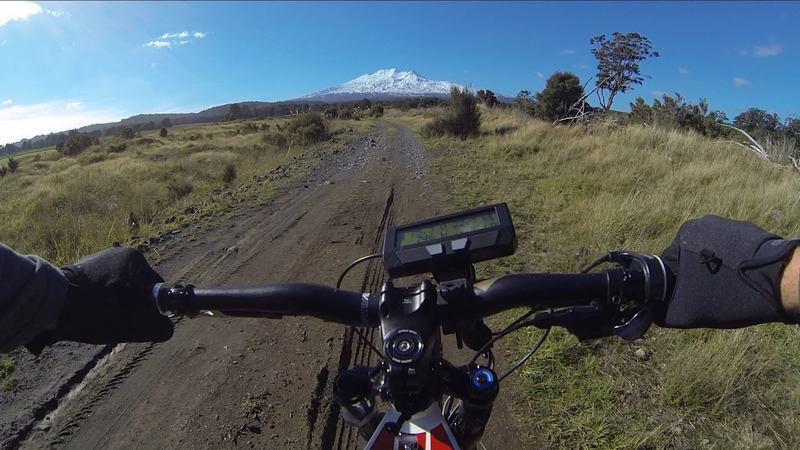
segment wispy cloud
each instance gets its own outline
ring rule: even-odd
[[[186,30],[182,32],[178,33],[165,33],[159,37],[162,39],[185,38],[189,36],[189,34]]]
[[[561,50],[560,53],[562,55],[573,55],[577,52],[573,49],[563,49],[565,50]]]
[[[678,73],[682,75],[685,75],[689,74],[689,70],[683,67],[679,67],[678,69]]]
[[[62,16],[66,17],[70,17],[70,15],[68,12],[61,10],[56,10],[46,9],[44,10],[45,14],[55,17],[62,17]]]
[[[538,78],[544,78],[545,75],[542,72],[538,71],[536,72],[535,73]]]
[[[743,78],[738,77],[734,77],[732,80],[732,84],[737,87],[743,87],[747,86],[751,84],[751,81]]]
[[[125,115],[116,110],[88,108],[79,101],[69,100],[60,100],[36,104],[20,105],[16,104],[0,108],[0,143],[16,142],[24,138],[30,138],[36,135],[72,129],[91,124],[118,120]]]
[[[767,45],[755,45],[750,49],[743,49],[738,52],[742,56],[769,57],[778,56],[783,50],[783,46],[779,44],[773,44]]]
[[[4,3],[0,7],[0,27],[5,25],[13,21],[27,21],[29,17],[39,14],[44,12],[43,8],[34,2],[26,1],[9,1]]]
[[[145,44],[146,47],[161,48],[170,48],[174,46],[179,46],[188,44],[196,40],[202,39],[208,35],[208,33],[196,31],[197,32],[182,31],[173,33],[169,32],[163,34],[159,37]]]
[[[171,47],[171,42],[159,40],[154,40],[145,44],[145,46],[158,48]]]
[[[0,101],[0,105],[4,105],[3,106],[12,104],[13,102],[13,100],[11,99],[7,99],[1,102]]]
[[[665,91],[657,90],[655,90],[650,92],[653,97],[662,97],[667,94]]]
[[[760,46],[754,46],[753,50],[753,54],[758,57],[767,57],[776,56],[782,52],[783,46],[779,44],[770,44],[772,45]]]

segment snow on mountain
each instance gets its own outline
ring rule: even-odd
[[[333,99],[376,97],[408,97],[435,96],[439,97],[448,96],[452,87],[456,86],[462,88],[463,86],[446,81],[437,81],[426,78],[413,71],[401,71],[394,68],[379,70],[371,74],[366,74],[345,83],[304,96],[302,99],[317,99],[326,100]]]

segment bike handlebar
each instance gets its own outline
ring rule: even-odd
[[[288,283],[237,288],[196,289],[192,286],[169,288],[159,284],[153,288],[154,300],[162,313],[172,313],[182,315],[196,315],[204,310],[218,311],[228,315],[263,316],[303,315],[352,326],[377,327],[380,323],[378,310],[380,293],[357,293],[315,284]],[[463,301],[441,302],[437,307],[437,316],[449,320],[478,319],[517,307],[559,308],[609,302],[624,291],[633,292],[644,289],[641,272],[623,269],[610,269],[602,272],[566,274],[518,273],[475,284],[474,295],[464,296]]]

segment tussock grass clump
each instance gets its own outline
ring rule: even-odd
[[[771,163],[735,145],[709,139],[692,132],[629,126],[610,129],[597,126],[588,130],[552,125],[509,110],[483,109],[482,135],[468,144],[446,137],[428,138],[428,144],[452,185],[453,197],[464,207],[499,201],[509,202],[520,244],[515,256],[477,268],[484,277],[514,271],[573,272],[607,251],[621,248],[658,254],[671,241],[682,221],[707,214],[751,221],[780,235],[797,235],[800,230],[800,177],[792,168]],[[800,362],[799,329],[783,325],[765,325],[732,331],[696,331],[653,329],[640,341],[629,343],[613,338],[583,344],[567,333],[559,330],[512,380],[521,394],[519,415],[544,448],[768,448],[800,446],[800,393],[796,383]],[[527,353],[541,332],[531,331],[511,339],[512,358]],[[411,116],[406,122],[421,130],[423,121]]]

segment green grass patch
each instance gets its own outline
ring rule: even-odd
[[[6,355],[0,355],[0,389],[4,390],[8,390],[13,386],[14,380],[13,374],[14,368],[14,360],[12,356]]]
[[[479,267],[479,274],[491,276],[514,271],[572,272],[609,250],[626,249],[658,253],[672,240],[680,224],[688,218],[710,214],[750,221],[782,235],[796,234],[800,227],[800,176],[790,168],[772,164],[734,145],[688,133],[635,127],[582,129],[557,127],[505,110],[483,110],[482,136],[465,141],[448,138],[425,139],[439,175],[452,181],[453,209],[501,201],[509,202],[520,244],[515,256]],[[653,329],[642,339],[631,344],[615,338],[582,344],[566,332],[555,332],[541,350],[517,375],[510,378],[528,406],[519,411],[520,419],[547,448],[794,448],[800,444],[800,392],[796,382],[800,359],[797,327],[766,325],[731,331]],[[507,341],[513,357],[525,354],[541,332],[520,333]],[[430,119],[431,111],[402,114],[394,111],[389,116],[420,131]]]

